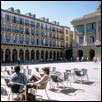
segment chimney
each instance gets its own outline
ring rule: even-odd
[[[24,15],[28,16],[31,16],[31,13],[27,13]]]
[[[12,7],[10,8],[9,8],[6,10],[13,12],[14,12],[14,8]]]
[[[20,10],[18,9],[16,10],[14,10],[14,12],[20,14]]]

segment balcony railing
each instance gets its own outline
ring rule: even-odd
[[[88,29],[87,32],[88,33],[92,32],[96,32],[96,29]]]

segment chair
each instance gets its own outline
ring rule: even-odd
[[[51,67],[50,70],[50,74],[57,72],[56,71],[56,67]]]
[[[63,89],[65,87],[64,82],[63,84],[64,80],[62,73],[57,71],[55,74],[52,74],[50,75],[51,79],[51,83],[53,83],[53,82],[57,84],[57,87],[59,87],[60,82],[63,86]],[[54,85],[54,87],[55,87],[55,86]]]
[[[26,85],[19,83],[13,83],[8,80],[10,79],[5,79],[6,85],[10,88],[11,88],[10,92],[8,94],[8,98],[9,102],[11,97],[9,96],[12,95],[12,100],[13,98],[13,97],[15,94],[18,95],[23,92],[24,92],[24,90],[20,90],[20,89],[23,85],[25,89],[26,89]],[[26,91],[25,92],[25,100],[27,100],[26,97]],[[19,99],[22,100],[22,97]]]
[[[67,88],[68,86],[68,81],[70,84],[70,88],[71,86],[71,78],[70,80],[71,74],[72,76],[71,70],[66,70],[66,72],[64,72],[64,80],[67,81]]]
[[[80,70],[76,70],[74,71],[76,76],[81,77],[81,84],[83,82],[83,78],[85,78],[85,75],[88,82],[89,81],[87,69],[84,68]]]
[[[42,96],[37,94],[37,92],[39,89],[43,91],[45,91],[47,97],[49,101],[51,100],[48,95],[46,87],[47,87],[47,84],[49,80],[49,78],[45,81],[43,82],[45,83],[44,87],[42,87],[38,85],[37,85],[35,90],[36,92],[35,91],[36,97],[38,96],[42,97]],[[33,87],[33,89],[34,89],[34,88]],[[36,99],[37,101],[37,98]]]

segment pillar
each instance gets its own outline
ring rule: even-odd
[[[83,44],[86,45],[87,45],[87,38],[86,27],[86,22],[84,25],[84,40]]]

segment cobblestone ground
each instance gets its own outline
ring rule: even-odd
[[[51,100],[60,101],[101,101],[101,62],[96,63],[94,62],[67,62],[65,63],[56,63],[40,64],[34,64],[36,65],[32,64],[27,66],[31,69],[37,68],[36,67],[40,68],[47,67],[56,67],[58,71],[61,71],[62,73],[67,69],[79,68],[80,69],[84,68],[88,69],[88,73],[89,81],[87,82],[82,83],[75,81],[77,79],[79,79],[79,77],[76,77],[76,79],[72,76],[73,78],[72,79],[71,88],[70,85],[67,87],[66,88],[67,84],[68,83],[64,82],[65,87],[63,90],[62,85],[61,83],[59,88],[52,89],[54,88],[50,88],[50,81],[47,86],[47,91],[49,96]],[[44,91],[40,90],[38,92],[39,95],[42,95],[45,100],[48,100],[46,94],[45,95]],[[1,101],[7,101],[7,96],[9,95],[4,95],[6,96],[1,97]],[[1,66],[3,70],[4,67],[5,67],[9,68],[10,66]],[[1,77],[2,81],[1,79],[1,84],[4,84],[5,83]],[[28,65],[23,65],[23,67],[25,67]],[[7,90],[9,90],[8,87]],[[2,76],[2,71],[1,74]]]

